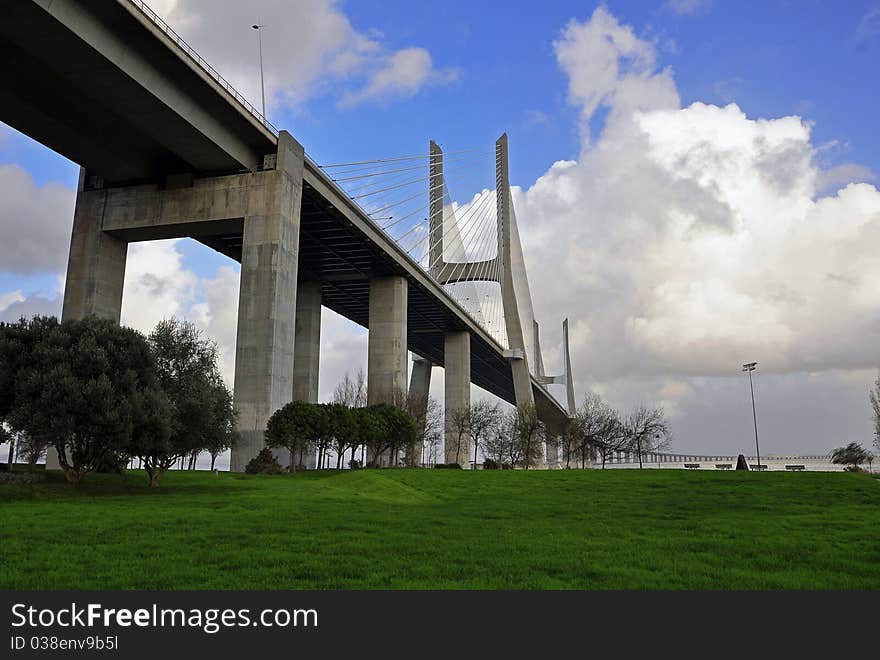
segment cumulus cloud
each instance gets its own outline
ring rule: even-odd
[[[380,32],[356,30],[335,0],[262,0],[244,3],[233,0],[155,0],[149,4],[162,16],[225,77],[258,107],[261,96],[259,66],[258,34],[251,26],[256,23],[264,26],[261,30],[267,102],[268,106],[298,106],[312,96],[325,93],[341,97],[348,107],[366,99],[410,98],[427,84],[447,82],[455,78],[455,69],[436,69],[427,50],[418,46],[397,50],[389,46]]]
[[[429,52],[423,48],[414,47],[400,50],[387,57],[380,67],[370,77],[364,87],[359,90],[344,94],[339,104],[344,107],[349,107],[370,99],[388,100],[396,98],[413,97],[425,84],[451,82],[458,78],[459,72],[455,69],[436,70]]]
[[[10,164],[0,164],[0,267],[0,272],[27,274],[54,272],[62,270],[66,264],[72,225],[75,195],[69,188],[57,183],[37,185],[30,174],[18,165]]]
[[[656,48],[600,6],[588,21],[569,23],[555,44],[557,59],[569,78],[569,97],[586,123],[601,108],[608,110],[602,132],[593,143],[585,134],[579,159],[557,163],[526,190],[513,190],[536,303],[536,315],[546,328],[544,345],[552,343],[548,320],[570,315],[575,373],[579,392],[591,388],[608,392],[623,406],[643,400],[662,402],[683,419],[723,389],[713,385],[737,371],[739,363],[758,358],[762,370],[781,375],[875,368],[880,322],[880,196],[873,184],[851,182],[866,178],[866,172],[849,167],[822,173],[808,123],[795,116],[770,119],[748,117],[735,103],[722,107],[700,103],[681,108],[672,71],[658,64]],[[832,180],[836,187],[830,197],[819,194]],[[864,399],[864,385],[849,395]]]

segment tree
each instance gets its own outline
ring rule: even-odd
[[[874,446],[880,451],[880,376],[878,376],[873,388],[869,392],[869,399],[872,407],[874,427]]]
[[[286,448],[290,454],[290,469],[293,473],[301,463],[304,452],[314,447],[315,439],[322,429],[323,419],[323,414],[316,404],[300,401],[292,401],[275,412],[268,421],[265,436],[266,446],[274,448]],[[298,453],[300,460],[295,460]]]
[[[483,451],[485,458],[501,467],[508,466],[513,467],[519,460],[514,439],[514,415],[502,415],[499,425],[494,434],[487,436],[483,443]]]
[[[234,409],[232,391],[220,380],[213,389],[212,404],[214,408],[210,423],[206,428],[206,434],[203,440],[203,447],[209,454],[211,458],[210,470],[214,470],[216,460],[220,453],[234,447],[238,443],[239,435],[236,429],[237,413]]]
[[[543,451],[540,441],[541,434],[544,430],[544,425],[538,415],[537,408],[533,405],[518,406],[512,413],[510,428],[513,430],[514,450],[517,459],[514,464],[519,463],[525,469],[537,465],[543,457]]]
[[[624,432],[630,448],[635,448],[637,452],[639,461],[639,467],[642,468],[642,452],[660,448],[664,443],[668,444],[668,439],[670,431],[663,409],[659,407],[650,409],[644,406],[638,406],[627,416],[624,422]]]
[[[34,436],[51,437],[67,480],[76,483],[114,455],[127,452],[133,433],[160,423],[150,417],[157,407],[146,403],[161,398],[150,348],[142,334],[109,321],[90,317],[82,320],[66,321],[59,325],[43,324],[43,335],[32,345],[27,366],[17,369],[14,407],[8,419],[12,427]]]
[[[332,402],[344,405],[350,408],[358,408],[367,406],[367,396],[366,377],[363,369],[359,369],[354,380],[350,377],[348,372],[346,371],[342,380],[335,386]]]
[[[17,439],[17,452],[19,456],[23,457],[28,464],[32,467],[43,457],[51,446],[51,441],[47,436],[41,435],[36,436],[25,432],[19,432]]]
[[[359,369],[354,380],[346,372],[342,380],[335,386],[332,402],[343,405],[349,408],[364,408],[367,404],[367,396],[366,377],[363,369]],[[350,443],[352,464],[354,465],[356,449],[363,444],[354,439],[358,434],[354,432]]]
[[[470,408],[456,408],[452,410],[447,409],[445,417],[445,426],[444,443],[450,438],[449,446],[444,446],[445,464],[457,463],[462,466],[468,459],[467,452],[464,446],[465,440],[470,438],[470,425],[471,419]]]
[[[336,454],[336,469],[340,469],[342,465],[342,460],[345,452],[350,446],[354,446],[354,422],[351,408],[339,403],[332,403],[325,406],[325,412],[327,419],[328,433],[332,440],[332,447]]]
[[[582,469],[586,467],[587,457],[597,451],[601,456],[603,470],[609,453],[623,449],[627,441],[618,414],[599,395],[591,392],[585,398],[577,410],[569,436],[572,443],[572,450],[580,459]]]
[[[468,428],[474,451],[474,469],[476,469],[477,461],[477,455],[479,448],[484,446],[487,440],[495,436],[500,428],[503,416],[501,410],[497,404],[492,404],[485,400],[481,400],[469,406],[469,421]]]
[[[848,466],[850,471],[859,471],[859,465],[868,461],[869,452],[856,442],[850,442],[847,446],[834,449],[831,456],[833,463]]]
[[[380,456],[389,451],[393,459],[397,452],[413,443],[417,432],[415,422],[407,412],[396,406],[385,403],[381,403],[358,410],[361,414],[358,420],[358,425],[362,433],[362,437],[372,456],[370,465],[378,468]]]
[[[18,440],[19,450],[29,456],[31,447],[22,447],[22,441],[27,442],[31,439],[39,443],[43,454],[48,448],[45,436],[27,434],[20,428],[14,428],[12,424],[17,400],[16,390],[26,369],[30,367],[34,348],[47,334],[57,328],[58,322],[56,317],[36,316],[31,319],[22,318],[16,323],[0,323],[0,442],[9,444],[7,461],[11,469],[16,451],[16,440]],[[27,422],[26,416],[23,421]]]
[[[153,486],[157,486],[163,474],[180,459],[187,457],[193,458],[202,450],[211,447],[219,454],[218,447],[230,445],[234,440],[233,432],[235,417],[232,407],[232,398],[221,377],[218,364],[218,351],[215,343],[203,337],[193,323],[171,319],[161,321],[147,338],[155,360],[158,381],[168,401],[167,418],[169,433],[164,439],[161,435],[139,434],[133,438],[132,453],[140,458]],[[146,399],[143,403],[148,412],[159,412],[161,404],[156,400]],[[153,427],[154,433],[159,431],[158,427]]]

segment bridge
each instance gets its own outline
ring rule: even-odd
[[[242,441],[232,454],[231,469],[240,470],[260,450],[268,416],[292,399],[317,401],[321,308],[326,307],[368,329],[368,402],[389,401],[402,392],[427,400],[432,365],[445,368],[446,436],[451,411],[468,408],[471,382],[515,406],[535,406],[547,422],[560,421],[575,407],[566,321],[564,325],[564,374],[555,376],[545,374],[509,184],[507,136],[500,136],[493,149],[448,152],[432,141],[424,154],[331,164],[316,164],[289,132],[275,128],[169,26],[140,0],[0,0],[4,19],[0,27],[0,120],[81,165],[62,314],[65,320],[94,315],[119,321],[128,243],[188,236],[241,263],[234,385],[234,399]],[[488,175],[488,184],[462,205],[450,201],[451,172],[462,165]],[[446,460],[468,466],[469,447],[450,452],[448,442]],[[546,386],[566,385],[565,406],[556,400]],[[556,462],[554,443],[548,443],[548,463]],[[416,356],[410,376],[409,350]]]

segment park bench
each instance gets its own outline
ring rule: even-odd
[[[789,471],[804,471],[806,466],[802,465],[787,465],[786,464],[785,469]]]
[[[750,469],[754,471],[763,471],[767,470],[768,466],[765,464],[755,464],[750,466]]]
[[[729,470],[733,467],[731,463],[723,463],[721,464],[715,464],[715,468],[721,470]]]
[[[700,463],[685,463],[683,468],[690,469],[699,469],[701,465]]]

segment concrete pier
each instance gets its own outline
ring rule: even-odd
[[[414,410],[417,414],[417,441],[412,455],[407,455],[406,460],[408,466],[413,467],[420,465],[422,459],[421,454],[426,429],[425,424],[428,405],[431,376],[433,365],[430,361],[418,356],[414,356],[410,381],[408,396]]]
[[[408,284],[406,278],[395,276],[373,278],[370,283],[367,383],[367,397],[369,405],[385,402],[397,405],[404,405],[408,382],[407,315],[408,308]],[[380,456],[379,465],[389,465],[391,456]],[[368,455],[368,462],[374,458]]]
[[[276,170],[258,175],[266,180],[261,194],[250,199],[244,221],[235,368],[234,403],[239,415],[240,442],[232,451],[230,467],[231,471],[243,471],[248,461],[256,455],[264,445],[263,435],[269,416],[291,400],[293,389],[294,355],[294,322],[296,307],[300,210],[304,161],[304,150],[289,134],[282,132],[279,142]]]
[[[471,353],[470,334],[465,331],[447,333],[445,339],[445,353],[444,357],[445,375],[445,429],[444,446],[446,463],[457,463],[463,467],[467,467],[470,461],[471,449],[469,436],[465,436],[459,443],[458,433],[453,422],[454,416],[466,414],[470,407]]]
[[[370,405],[382,402],[401,403],[407,389],[408,371],[407,330],[407,306],[408,296],[407,281],[404,277],[390,276],[371,279],[370,287],[367,386],[368,401]]]
[[[318,403],[320,355],[321,306],[322,294],[320,281],[299,281],[297,286],[296,301],[292,400]],[[303,456],[303,468],[312,469],[316,467],[316,451],[312,450]],[[277,458],[282,465],[289,465],[289,455],[283,449]]]

